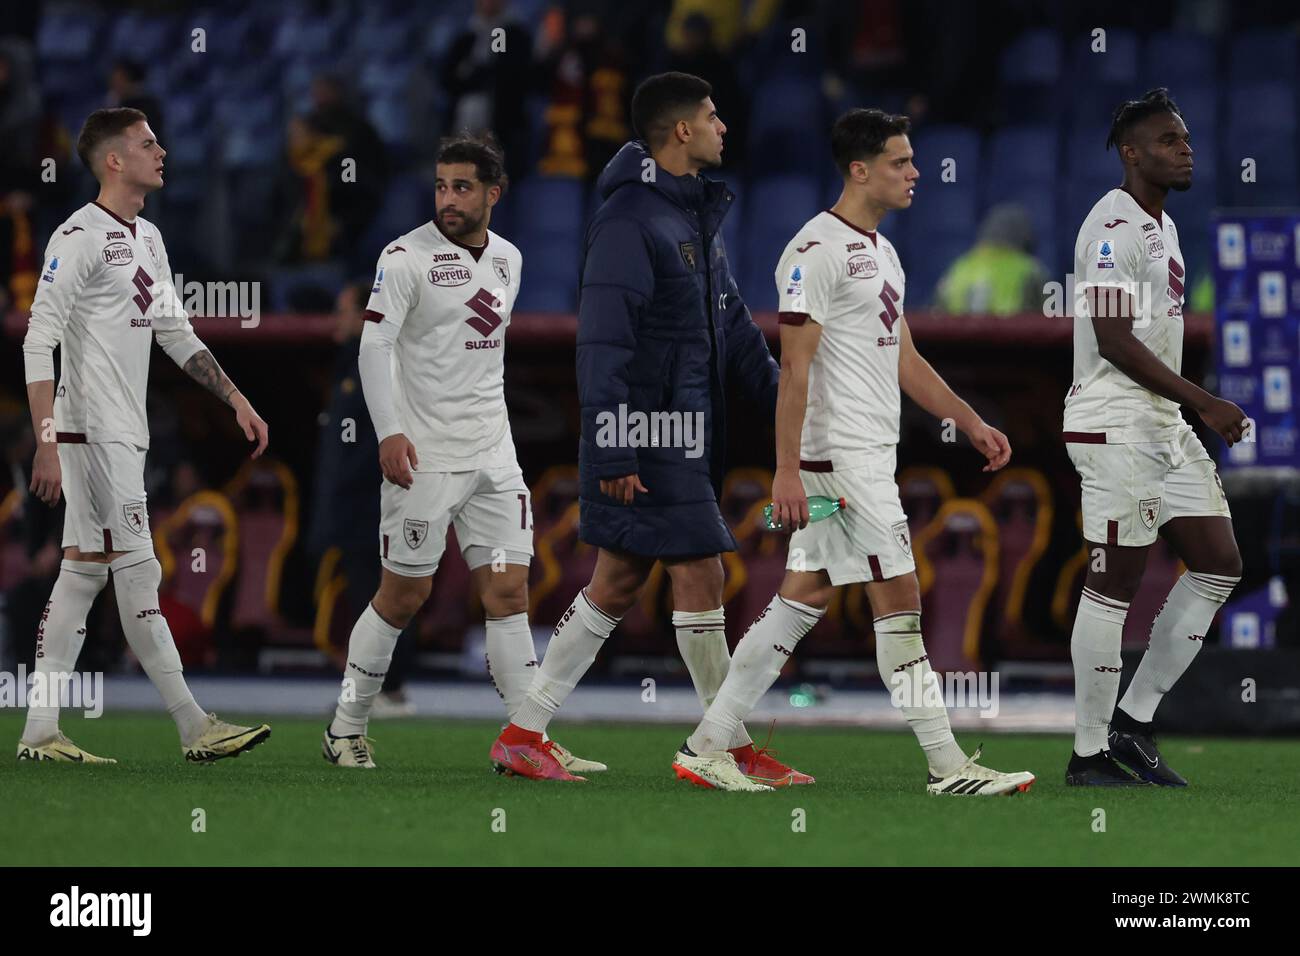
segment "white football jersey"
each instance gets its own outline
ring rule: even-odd
[[[376,278],[367,307],[363,346],[367,336],[397,333],[391,359],[395,421],[384,421],[375,403],[369,403],[379,440],[401,432],[415,445],[420,471],[451,471],[472,470],[515,459],[504,395],[504,350],[506,330],[520,285],[522,257],[515,245],[489,230],[486,245],[476,249],[445,236],[433,220],[391,242],[380,257]]]
[[[169,356],[181,366],[202,348],[175,293],[166,250],[157,227],[140,216],[130,223],[92,201],[79,209],[56,229],[47,246],[45,261],[34,298],[24,348],[26,382],[53,380],[52,350],[60,347],[61,373],[56,386],[54,409],[55,425],[62,441],[127,442],[146,449],[149,442],[146,397],[151,345],[155,335]]]
[[[1184,322],[1182,315],[1186,277],[1175,224],[1166,211],[1160,223],[1151,218],[1128,193],[1117,187],[1106,194],[1091,210],[1078,233],[1075,250],[1075,273],[1073,381],[1065,399],[1064,422],[1065,439],[1113,443],[1170,441],[1186,425],[1178,404],[1145,388],[1101,357],[1082,284],[1120,288],[1132,294],[1136,313],[1132,325],[1133,334],[1174,372],[1181,372]]]
[[[823,326],[821,340],[810,366],[806,414],[801,439],[801,459],[813,462],[832,462],[835,467],[849,467],[871,460],[881,446],[895,446],[899,438],[900,395],[898,374],[905,277],[893,245],[879,232],[864,232],[827,209],[810,220],[787,245],[776,271],[781,322],[788,323],[804,315]]]

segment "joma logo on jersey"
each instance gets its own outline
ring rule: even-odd
[[[125,233],[121,231],[106,231],[106,240],[125,240]]]
[[[875,277],[878,273],[878,265],[875,259],[865,254],[859,254],[851,257],[847,262],[847,274],[848,278],[867,279]]]
[[[455,261],[460,261],[460,254],[456,252],[450,253],[439,253],[432,256],[433,263]]]
[[[851,252],[862,250],[866,248],[866,243],[859,241],[846,243],[846,251]]]
[[[124,242],[115,242],[105,247],[102,253],[104,262],[110,265],[127,265],[133,261],[133,249]]]

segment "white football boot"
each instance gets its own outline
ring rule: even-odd
[[[269,725],[263,724],[253,727],[234,725],[220,720],[210,712],[205,730],[193,744],[182,747],[186,761],[206,763],[229,757],[236,757],[267,740],[272,732]]]
[[[338,766],[373,769],[377,766],[373,759],[374,741],[363,735],[334,736],[327,726],[322,739],[322,753],[325,759]]]
[[[773,791],[772,787],[752,782],[739,768],[733,755],[727,751],[693,754],[680,749],[673,762],[673,770],[677,777],[702,787],[719,790],[752,792]]]
[[[20,741],[17,750],[17,760],[84,763],[82,764],[117,764],[116,759],[97,756],[84,750],[74,743],[64,733],[60,732],[40,744],[28,744]]]
[[[941,778],[928,774],[927,789],[930,794],[971,795],[993,796],[1002,795],[1009,796],[1028,791],[1036,778],[1032,773],[1026,771],[1010,772],[1001,772],[981,766],[976,763],[982,751],[982,744],[967,761],[951,775]]]
[[[552,745],[550,752],[565,770],[575,775],[590,772],[607,771],[607,765],[599,762],[577,757],[555,741],[551,740]]]

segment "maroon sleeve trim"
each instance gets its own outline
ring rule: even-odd
[[[385,318],[384,314],[371,310],[366,310],[363,316],[364,320],[379,323]]]
[[[781,311],[778,316],[778,324],[785,325],[800,326],[805,324],[810,318],[809,313],[797,312],[789,312]]]

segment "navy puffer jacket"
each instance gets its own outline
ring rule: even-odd
[[[735,197],[724,184],[701,176],[673,176],[652,164],[644,142],[628,142],[604,169],[597,185],[603,200],[587,231],[580,276],[577,374],[582,415],[580,453],[580,538],[594,546],[656,558],[703,556],[736,549],[735,541],[718,507],[725,446],[725,385],[731,378],[739,382],[754,415],[773,421],[779,371],[732,278],[719,229]],[[636,473],[647,490],[626,506],[601,493],[598,482]]]

